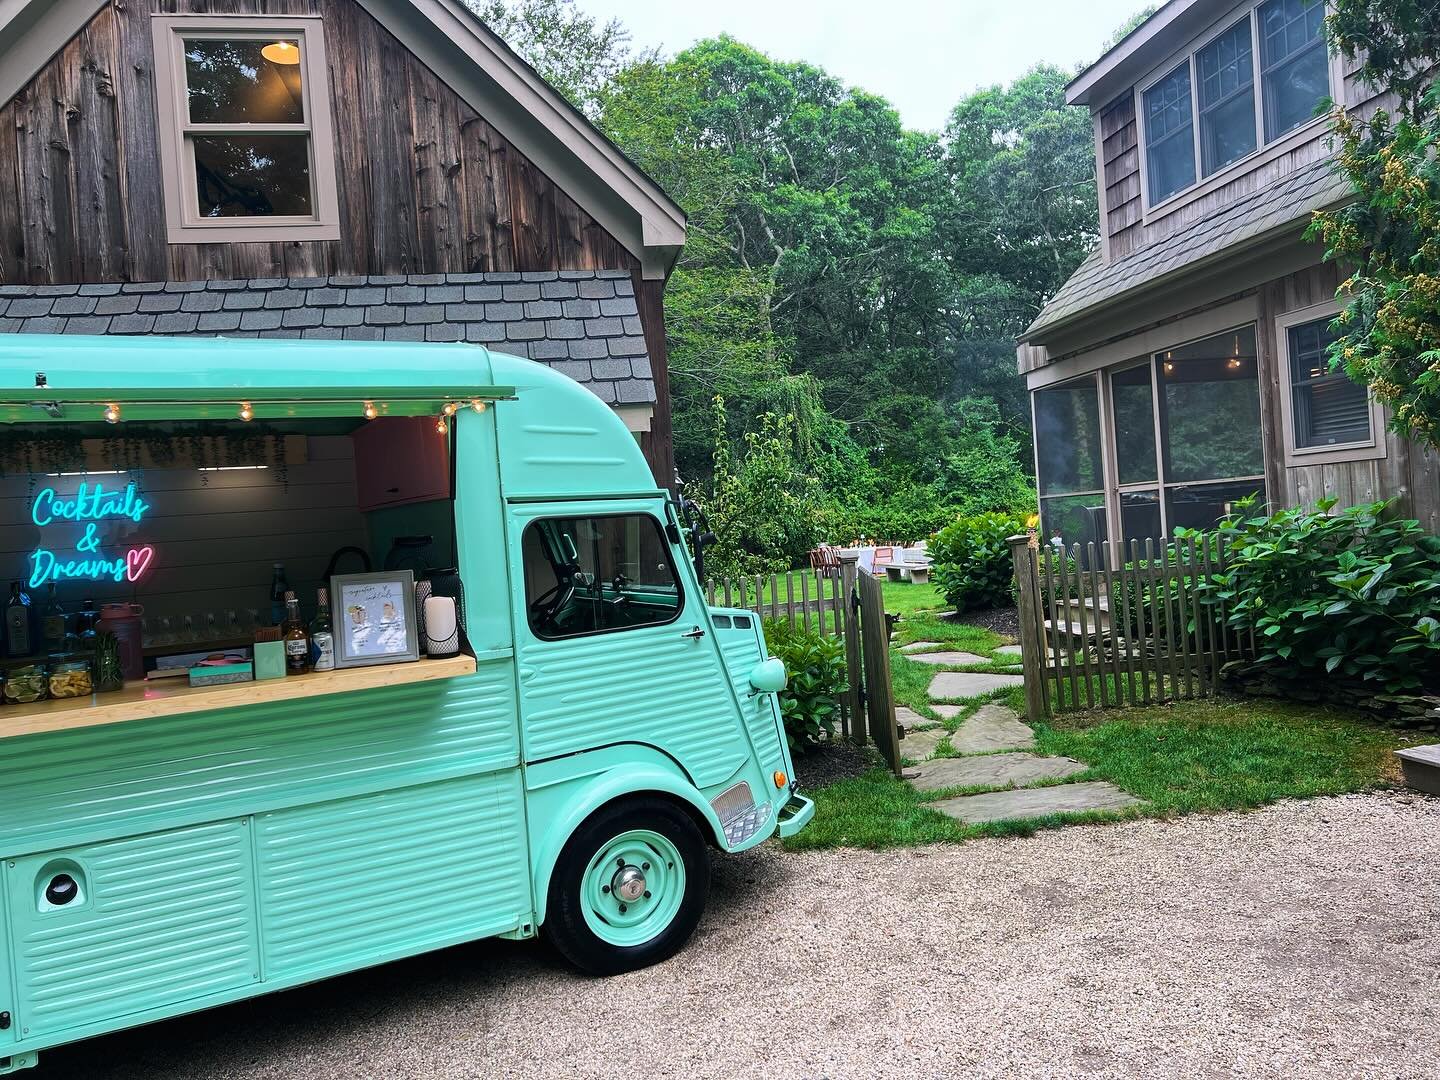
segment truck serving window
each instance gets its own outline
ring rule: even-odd
[[[528,526],[522,540],[528,621],[533,632],[542,639],[557,639],[668,623],[677,619],[683,602],[671,555],[658,521],[647,514],[596,517],[539,519]]]

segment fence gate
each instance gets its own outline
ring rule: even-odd
[[[900,760],[895,701],[891,679],[890,662],[889,625],[885,613],[881,584],[869,574],[863,573],[858,576],[857,610],[859,618],[865,703],[870,738],[895,774],[900,774]]]
[[[1226,605],[1207,595],[1207,584],[1226,567],[1226,550],[1219,540],[1183,538],[1132,540],[1127,544],[1077,544],[1068,549],[1033,546],[1030,536],[1010,537],[1017,589],[1027,710],[1032,721],[1060,711],[1210,697],[1219,691],[1221,670],[1227,662],[1252,658],[1256,649],[1253,635],[1228,626]]]

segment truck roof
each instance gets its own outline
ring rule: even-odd
[[[308,406],[272,415],[299,416],[332,414],[359,400],[372,400],[390,415],[435,413],[448,400],[509,398],[515,395],[514,385],[496,385],[491,354],[483,347],[465,344],[255,339],[30,335],[11,335],[0,344],[0,421],[34,422],[44,418],[33,402],[56,402],[61,406],[135,402],[137,419],[207,419],[210,404],[225,407],[214,414],[233,416],[238,401],[271,401]]]
[[[17,334],[0,337],[0,424],[100,423],[113,405],[125,421],[235,420],[242,404],[251,406],[256,421],[369,415],[368,404],[381,416],[439,415],[447,404],[494,401],[500,465],[507,498],[601,496],[658,491],[635,437],[611,408],[580,384],[545,365],[469,344],[310,340]]]

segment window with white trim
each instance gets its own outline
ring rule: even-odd
[[[168,230],[170,243],[338,239],[339,229],[327,75],[321,22],[318,18],[205,16],[156,16],[153,22]]]
[[[1177,65],[1167,68],[1140,91],[1146,171],[1146,206],[1155,206],[1254,153],[1315,118],[1318,106],[1330,96],[1330,60],[1323,33],[1324,0],[1263,0],[1237,21],[1202,42]]]

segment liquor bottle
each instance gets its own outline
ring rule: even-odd
[[[48,595],[42,618],[42,637],[46,651],[51,653],[62,652],[66,649],[67,635],[66,618],[65,613],[58,600],[56,583],[52,582],[48,586]]]
[[[283,638],[285,647],[287,675],[303,675],[309,670],[309,637],[299,612],[299,602],[293,591],[287,591],[285,595],[286,616],[283,628]]]
[[[285,621],[287,600],[290,589],[282,562],[274,562],[273,567],[272,581],[270,590],[271,612],[271,625],[280,626]]]
[[[329,605],[328,588],[321,587],[317,591],[318,612],[310,627],[310,655],[311,669],[316,672],[329,671],[334,669],[333,629]]]
[[[5,610],[6,644],[8,655],[12,657],[28,656],[31,652],[31,630],[30,626],[29,597],[22,591],[20,582],[14,581],[11,587],[10,597]]]

